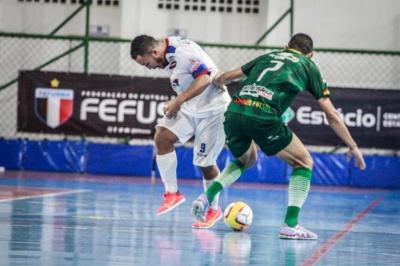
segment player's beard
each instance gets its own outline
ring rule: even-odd
[[[162,57],[158,58],[155,58],[156,62],[158,63],[160,67],[165,68],[168,64],[167,60],[166,60]]]

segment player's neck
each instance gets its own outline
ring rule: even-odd
[[[288,48],[287,50],[291,51],[298,54],[303,54],[301,52],[293,48]]]

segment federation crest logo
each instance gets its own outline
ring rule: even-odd
[[[34,107],[36,116],[44,123],[51,128],[56,128],[68,121],[71,117],[73,113],[73,102],[74,94],[73,90],[67,89],[41,88],[35,88],[35,102]]]

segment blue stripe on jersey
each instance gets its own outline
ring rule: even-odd
[[[167,46],[166,54],[167,52],[167,54],[171,54],[175,53],[176,49],[176,47],[172,46]]]
[[[200,64],[195,71],[192,72],[192,74],[193,78],[197,78],[199,76],[203,74],[209,74],[210,72],[205,64]]]

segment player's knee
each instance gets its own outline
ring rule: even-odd
[[[257,159],[257,153],[252,153],[249,157],[247,163],[245,165],[246,168],[250,168],[251,167],[256,163]]]
[[[303,159],[302,165],[303,163],[302,167],[306,167],[310,169],[313,169],[314,163],[314,162],[311,156],[309,155],[307,156]]]
[[[254,165],[256,162],[258,158],[257,157],[257,147],[253,144],[251,148],[251,152],[249,158],[248,168]]]
[[[312,157],[308,154],[306,155],[305,155],[300,158],[296,158],[292,161],[289,161],[289,164],[293,167],[295,168],[300,167],[305,167],[310,169],[314,169],[313,168],[314,163]]]
[[[243,157],[237,159],[243,164],[243,166],[247,169],[253,166],[257,160],[257,154],[255,153],[251,153],[246,156],[241,156]]]
[[[244,166],[246,169],[252,167],[255,163],[257,160],[257,150],[255,147],[251,146],[246,153],[239,158],[238,159]]]
[[[215,165],[211,165],[213,166],[200,167],[201,170],[203,174],[204,179],[209,180],[211,180],[218,176],[220,171],[219,172],[219,168]]]
[[[165,130],[157,130],[155,134],[154,139],[157,150],[157,151],[162,152],[162,153],[167,152],[174,148],[174,144],[176,141],[176,136],[175,136],[172,134],[167,134],[170,133]]]

